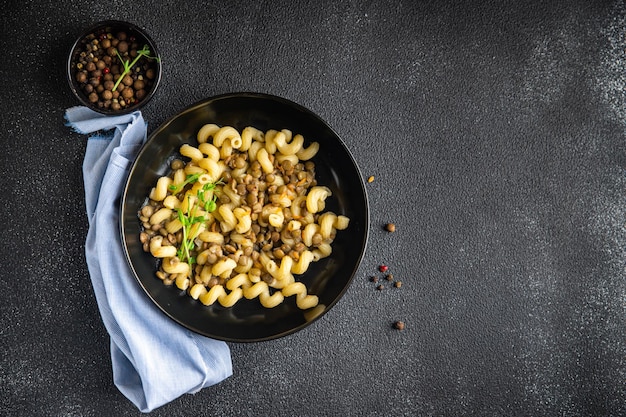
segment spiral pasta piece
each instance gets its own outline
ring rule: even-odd
[[[311,213],[317,213],[323,210],[325,206],[325,199],[332,194],[328,187],[320,186],[316,186],[311,188],[306,198],[306,206],[307,210]]]
[[[274,171],[274,167],[272,163],[269,158],[269,154],[266,148],[260,148],[257,153],[255,158],[260,164],[263,171],[267,174],[271,173]]]
[[[258,298],[262,306],[266,308],[272,308],[282,303],[284,299],[284,295],[279,290],[270,295],[270,290],[268,285],[265,281],[261,281],[243,290],[245,298],[249,299]]]
[[[220,154],[219,149],[212,144],[208,143],[201,143],[198,145],[198,149],[203,153],[201,154],[206,155],[206,159],[208,159],[212,160],[216,162],[220,160]]]
[[[163,246],[163,236],[156,236],[151,239],[149,246],[150,253],[157,258],[168,258],[176,256],[177,249],[173,246]]]
[[[199,232],[198,237],[201,241],[209,243],[215,243],[221,245],[224,241],[224,235],[218,232],[206,231],[204,231],[200,233]]]
[[[272,129],[271,129],[266,132],[265,137],[265,144],[264,146],[268,154],[275,154],[277,150],[277,148],[275,142],[275,136],[280,133],[276,130]]]
[[[195,300],[198,300],[199,297],[204,295],[208,292],[204,284],[196,283],[198,284],[193,285],[189,291],[189,295]]]
[[[177,219],[173,219],[166,224],[165,228],[168,233],[173,234],[177,232],[182,229],[183,226],[179,219],[175,218]]]
[[[298,261],[293,264],[291,270],[292,274],[302,274],[307,271],[311,262],[313,262],[314,257],[313,252],[309,250],[304,250],[300,255]]]
[[[222,277],[226,277],[233,271],[237,264],[232,258],[223,258],[213,265],[212,270],[213,275]]]
[[[163,201],[168,194],[168,188],[172,183],[172,179],[168,177],[160,177],[157,181],[157,185],[153,188],[149,198],[155,201]]]
[[[330,239],[331,235],[335,229],[335,224],[338,216],[331,212],[327,212],[320,215],[318,221],[319,226],[320,224],[319,232],[323,239]]]
[[[330,244],[326,243],[321,243],[312,251],[313,255],[313,261],[317,262],[318,261],[323,258],[330,256],[332,252],[332,247]]]
[[[227,205],[223,205],[218,208],[218,213],[222,216],[222,220],[220,222],[220,227],[222,232],[224,233],[232,231],[236,227],[237,223],[237,219],[231,208]]]
[[[298,134],[299,135],[294,136],[290,143],[287,140],[287,136],[281,132],[281,134],[277,134],[274,139],[274,142],[279,152],[284,155],[293,155],[297,158],[296,153],[301,150],[304,142],[303,136]]]
[[[219,126],[215,124],[206,124],[201,127],[197,134],[197,140],[200,144],[208,142],[208,139],[213,136],[216,132],[220,130]]]
[[[198,166],[205,170],[211,182],[217,181],[225,170],[225,165],[220,165],[218,160],[212,159],[208,157],[202,159],[198,161]],[[219,152],[218,155],[219,158]]]
[[[163,259],[162,266],[164,271],[171,274],[179,274],[188,275],[190,271],[189,264],[179,261],[177,257],[169,257]]]
[[[231,291],[235,290],[236,288],[240,288],[244,289],[250,286],[250,282],[247,274],[243,273],[239,273],[234,277],[230,278],[226,283],[226,288]]]
[[[171,209],[165,207],[158,210],[150,216],[149,222],[151,225],[155,225],[161,223],[170,218],[173,212]]]
[[[313,142],[306,148],[301,148],[296,154],[297,157],[302,161],[307,161],[314,157],[318,152],[319,150],[319,143],[317,142]]]
[[[188,144],[183,144],[180,148],[179,150],[180,154],[189,158],[193,161],[198,161],[204,158],[203,154],[199,149]]]
[[[222,285],[216,285],[212,287],[212,288],[205,292],[198,290],[197,293],[199,292],[198,299],[203,305],[209,306],[217,302],[224,307],[231,307],[238,301],[243,297],[243,291],[241,288],[237,288],[229,293],[227,293]]]
[[[242,144],[239,149],[242,151],[247,151],[252,145],[253,141],[261,143],[264,142],[264,134],[262,131],[251,126],[247,126],[249,127],[244,128],[241,135],[242,140]]]
[[[251,214],[249,209],[245,209],[241,207],[238,207],[233,210],[233,214],[236,218],[236,222],[235,229],[237,233],[242,234],[247,232],[251,229],[252,222],[250,214]]]
[[[176,197],[172,195],[167,195],[163,200],[163,206],[165,207],[173,210],[179,208],[181,203]]]
[[[176,287],[183,291],[188,289],[190,285],[190,281],[186,275],[184,274],[177,274],[174,282],[175,282]]]
[[[213,136],[213,145],[219,148],[223,146],[227,140],[230,142],[230,146],[235,149],[240,148],[242,144],[242,140],[240,135],[238,131],[232,127],[226,126],[219,129]]]
[[[305,285],[300,282],[294,282],[284,287],[281,291],[284,296],[287,297],[294,295],[296,296],[296,304],[300,309],[305,310],[315,307],[318,304],[319,300],[317,296],[307,294],[307,290]]]

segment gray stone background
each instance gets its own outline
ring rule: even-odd
[[[165,64],[161,88],[143,112],[151,130],[193,102],[218,94],[239,91],[267,92],[295,101],[318,113],[341,135],[364,175],[377,177],[368,187],[371,216],[370,239],[362,265],[345,297],[323,318],[297,334],[271,342],[231,345],[235,375],[218,385],[178,399],[150,414],[156,416],[626,416],[626,248],[625,59],[626,7],[622,1],[500,1],[468,2],[436,1],[253,1],[3,1],[0,22],[1,135],[0,178],[2,197],[0,308],[0,416],[126,416],[141,415],[112,384],[108,336],[100,319],[84,259],[86,229],[81,168],[86,139],[64,127],[63,110],[77,104],[67,87],[64,70],[69,49],[81,30],[97,21],[113,18],[131,21],[147,30],[159,46]],[[377,291],[368,279],[380,263],[387,263],[404,287]],[[397,225],[397,233],[387,234],[381,226],[390,221]],[[391,328],[395,319],[407,322],[404,332]]]

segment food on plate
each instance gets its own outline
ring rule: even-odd
[[[304,137],[285,129],[262,131],[250,126],[239,132],[235,127],[206,124],[197,132],[197,145],[183,144],[179,150],[182,157],[170,162],[171,172],[157,180],[139,214],[143,226],[140,237],[144,250],[160,260],[157,275],[167,285],[174,284],[205,305],[219,304],[224,307],[231,307],[240,300],[257,298],[264,307],[271,308],[281,304],[286,297],[295,296],[296,305],[304,310],[316,307],[319,301],[296,276],[305,273],[311,264],[330,255],[337,231],[347,229],[349,217],[326,210],[326,199],[332,196],[330,188],[317,183],[313,158],[320,148],[316,141],[305,146]]]

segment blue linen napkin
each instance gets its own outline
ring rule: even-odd
[[[81,134],[97,133],[88,139],[83,165],[86,204],[89,226],[86,242],[86,259],[99,310],[106,328],[110,335],[112,365],[114,382],[118,389],[143,412],[148,412],[186,393],[195,393],[232,375],[232,366],[229,348],[226,343],[198,335],[177,324],[160,311],[148,298],[134,278],[123,253],[119,224],[120,200],[128,171],[147,135],[146,125],[140,112],[117,116],[105,116],[84,107],[72,107],[65,112],[66,124]]]

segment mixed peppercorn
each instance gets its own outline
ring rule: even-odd
[[[110,30],[97,33],[91,33],[80,43],[74,56],[72,66],[73,76],[80,89],[88,101],[100,109],[115,111],[119,111],[135,105],[147,97],[153,86],[157,77],[157,64],[158,58],[151,56],[147,45],[135,36],[122,31],[113,34]]]
[[[385,289],[385,285],[381,281],[382,277],[395,288],[402,288],[402,283],[400,280],[396,280],[390,270],[389,266],[385,264],[381,264],[376,268],[383,276],[373,275],[369,277],[370,282],[376,284],[376,291],[382,291]],[[403,331],[406,326],[404,321],[397,320],[393,322],[391,327],[399,331]],[[390,233],[394,233],[396,230],[396,225],[393,223],[386,223],[383,227],[384,230]],[[367,182],[370,183],[374,182],[375,178],[373,175],[367,178]]]

